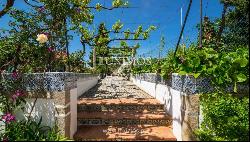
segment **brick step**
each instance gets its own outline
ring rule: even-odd
[[[136,140],[143,141],[176,141],[176,139],[173,134],[172,129],[171,127],[163,126],[143,125],[131,125],[129,126],[79,126],[77,131],[74,136],[74,140],[79,141],[108,141],[138,141]]]
[[[85,111],[89,111],[89,112],[93,111],[97,111],[116,110],[136,110],[145,111],[143,110],[156,111],[162,111],[164,110],[164,106],[163,104],[159,104],[161,103],[155,99],[131,99],[122,98],[118,99],[82,99],[78,101],[78,112]]]
[[[162,111],[156,112],[145,111],[141,112],[135,111],[104,111],[102,112],[82,112],[78,113],[78,124],[81,125],[137,125],[142,124],[161,125],[168,126],[172,125],[172,121],[170,116],[165,115],[165,112]]]
[[[164,126],[168,126],[172,125],[172,120],[170,119],[102,119],[98,118],[88,119],[79,118],[78,121],[78,126],[85,125],[149,125]]]
[[[120,111],[114,110],[116,111],[111,111],[93,112],[79,112],[77,117],[79,118],[77,119],[171,119],[171,117],[166,115],[164,111],[161,111],[153,112],[145,110],[141,112],[137,111]]]
[[[93,104],[104,105],[125,104],[131,105],[135,104],[134,105],[138,104],[136,105],[160,105],[161,103],[157,100],[152,98],[151,100],[151,98],[147,99],[143,98],[132,98],[126,99],[128,98],[111,99],[107,99],[91,98],[82,98],[78,100],[78,105],[89,105]]]
[[[92,112],[109,111],[115,110],[126,111],[137,111],[141,112],[145,111],[145,110],[154,112],[155,111],[164,111],[164,106],[162,105],[136,105],[132,104],[134,105],[127,104],[123,105],[124,104],[107,105],[99,105],[94,104],[90,105],[78,105],[77,107],[77,111],[80,112],[86,111],[88,112]]]

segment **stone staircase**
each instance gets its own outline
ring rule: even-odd
[[[175,141],[176,139],[173,134],[172,129],[172,122],[171,117],[165,114],[163,105],[159,103],[156,99],[150,98],[120,98],[114,99],[92,98],[81,98],[78,102],[78,117],[77,115],[78,123],[78,130],[74,136],[74,140],[81,141],[87,140],[88,141],[94,140],[113,141],[133,141],[138,140],[151,141]]]

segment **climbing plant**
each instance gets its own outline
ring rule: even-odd
[[[236,97],[231,94],[221,92],[217,92],[219,93],[205,94],[201,96],[201,104],[203,112],[203,122],[201,125],[200,129],[196,130],[196,134],[198,138],[202,141],[249,141],[249,98],[247,97],[242,98]]]

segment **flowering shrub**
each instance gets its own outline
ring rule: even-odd
[[[39,122],[36,122],[31,120],[27,121],[12,121],[13,118],[14,120],[14,116],[10,115],[9,115],[7,119],[11,119],[10,120],[5,130],[5,133],[1,135],[0,136],[0,140],[7,141],[62,141],[67,140],[66,138],[60,135],[58,130],[57,127],[51,128],[47,126],[42,126],[41,123],[42,119],[41,118]]]
[[[4,113],[1,117],[0,115],[0,121],[1,121],[5,124],[5,128],[4,133],[0,134],[0,140],[6,141],[31,140],[37,141],[40,140],[53,140],[51,141],[60,140],[67,140],[62,136],[60,136],[59,132],[56,128],[51,128],[47,126],[41,126],[42,117],[39,123],[32,120],[28,115],[27,120],[17,121],[14,112],[16,112],[16,110],[20,110],[24,107],[23,104],[25,104],[24,95],[25,97],[25,92],[22,85],[22,73],[17,71],[18,70],[14,70],[12,73],[5,76],[7,74],[1,74],[0,79],[0,111]]]
[[[37,37],[37,39],[36,39],[40,44],[45,43],[48,41],[48,38],[46,34],[38,34]]]
[[[15,121],[15,116],[14,116],[10,113],[6,113],[6,114],[2,116],[2,120],[6,123],[8,124],[9,123],[13,121]]]
[[[23,97],[25,96],[25,93],[22,84],[22,76],[20,72],[14,71],[13,72],[11,75],[5,74],[6,76],[3,74],[1,74],[0,79],[0,105],[1,103],[0,110],[6,114],[6,117],[10,115],[7,115],[7,114],[11,114],[22,107],[21,103],[22,104],[26,102],[25,101]]]

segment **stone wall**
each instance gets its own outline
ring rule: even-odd
[[[53,126],[57,125],[62,135],[63,135],[69,138],[73,138],[73,136],[77,129],[77,97],[85,92],[89,89],[96,85],[98,81],[98,75],[87,74],[83,74],[64,72],[48,72],[44,73],[40,73],[28,74],[23,75],[23,87],[26,92],[26,103],[24,111],[16,111],[17,119],[20,120],[24,119],[30,114],[33,105],[35,101],[35,106],[31,114],[31,118],[38,121],[42,116],[42,124],[53,127]],[[7,79],[10,74],[6,74]]]
[[[166,81],[159,75],[151,73],[147,74],[140,74],[132,75],[131,80],[140,88],[158,100],[163,104],[164,104],[166,113],[172,116],[173,122],[173,132],[178,141],[185,141],[196,140],[194,133],[193,133],[195,129],[199,128],[202,120],[202,114],[199,101],[199,95],[203,93],[212,92],[213,88],[209,79],[203,78],[198,78],[196,79],[192,76],[185,75],[181,76],[177,74],[172,74],[172,78]],[[237,87],[240,94],[249,94],[249,86],[238,85]],[[225,91],[230,92],[234,91],[232,86],[225,87]]]

